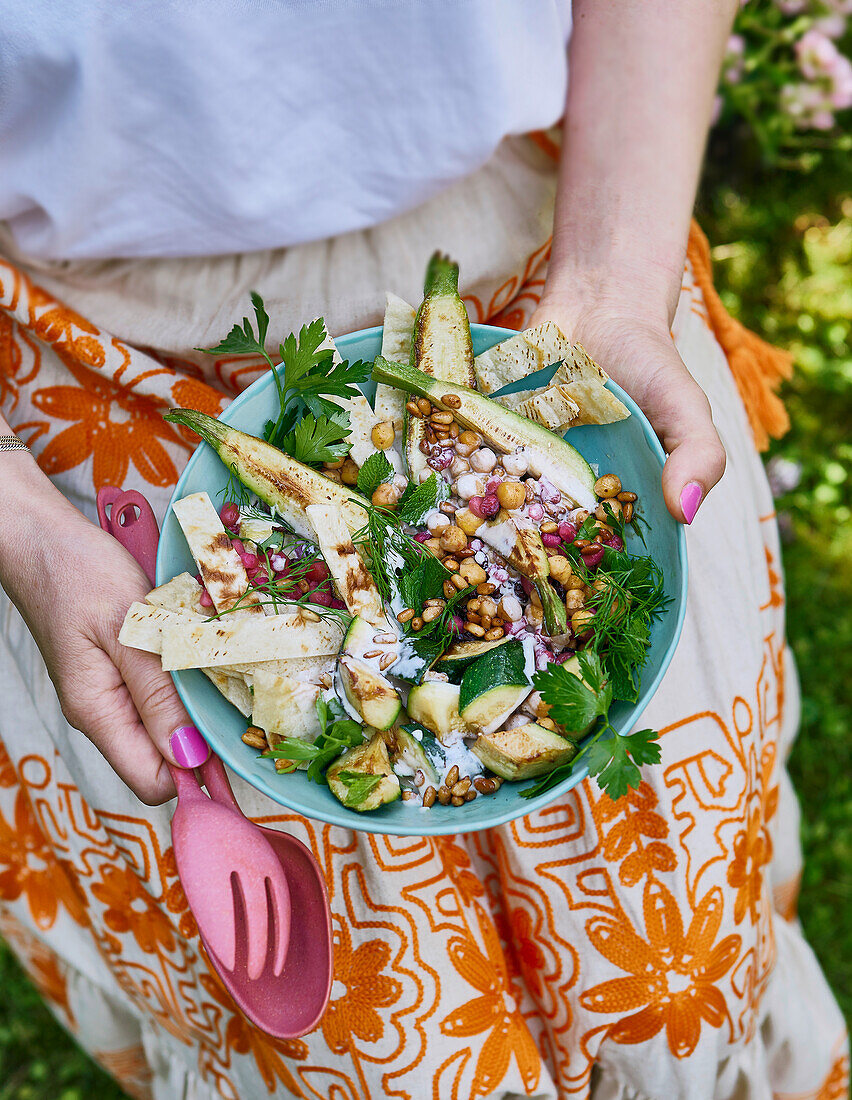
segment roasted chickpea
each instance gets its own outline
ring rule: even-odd
[[[571,618],[572,629],[576,635],[581,635],[589,629],[594,618],[593,610],[582,609],[574,612]]]
[[[487,579],[487,572],[472,558],[467,558],[460,563],[459,572],[470,585],[478,585],[484,583]]]
[[[585,597],[580,589],[570,589],[566,592],[565,599],[566,610],[570,613],[582,609],[585,605]]]
[[[461,509],[455,513],[454,517],[456,525],[467,535],[471,536],[477,531],[484,521],[468,509]]]
[[[613,515],[617,518],[622,513],[623,507],[621,503],[616,499],[612,498],[608,498],[597,506],[594,513],[597,519],[604,523],[609,519],[604,505],[611,510]]]
[[[463,530],[458,526],[453,523],[441,530],[439,539],[441,549],[450,553],[457,553],[463,550],[467,547],[467,536]]]
[[[395,430],[392,422],[386,421],[378,424],[373,427],[371,434],[371,439],[375,447],[379,450],[385,450],[392,446],[395,440]]]
[[[613,474],[606,474],[597,479],[594,486],[594,493],[601,499],[607,499],[616,497],[622,490],[622,486],[619,478]]]
[[[402,492],[392,483],[383,483],[376,488],[372,495],[371,500],[372,504],[376,507],[382,507],[392,509],[396,508],[398,502]]]
[[[360,469],[357,463],[349,457],[344,462],[343,466],[340,472],[342,483],[351,486],[356,485]]]
[[[524,487],[520,482],[504,481],[497,487],[496,495],[501,507],[510,510],[519,508],[525,503],[526,497],[526,493]]]
[[[568,580],[572,575],[572,566],[570,561],[567,557],[557,554],[549,559],[550,574],[553,579],[564,586]]]

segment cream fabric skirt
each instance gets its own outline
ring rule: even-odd
[[[176,876],[169,829],[172,806],[149,809],[138,802],[84,737],[66,725],[40,655],[15,608],[0,594],[0,929],[69,1031],[133,1096],[170,1100],[293,1096],[340,1100],[592,1097],[596,1100],[836,1100],[845,1095],[848,1068],[844,1022],[795,917],[800,867],[797,806],[785,766],[799,720],[796,674],[784,638],[784,595],[773,503],[737,387],[708,318],[707,302],[688,265],[673,331],[678,351],[709,397],[728,456],[728,470],[687,532],[691,586],[685,627],[675,658],[643,721],[662,730],[662,763],[644,769],[642,787],[614,804],[588,781],[548,809],[487,833],[417,840],[354,833],[290,814],[235,779],[236,792],[247,813],[292,832],[310,846],[327,875],[336,939],[335,977],[330,1007],[317,1030],[295,1042],[271,1042],[244,1020],[208,967]],[[92,517],[96,489],[107,482],[143,489],[161,516],[193,441],[160,420],[169,406],[191,405],[214,413],[260,374],[260,364],[202,357],[190,349],[213,343],[246,311],[249,289],[258,289],[280,334],[322,312],[334,334],[380,322],[385,287],[416,302],[426,258],[438,246],[460,259],[471,318],[521,327],[539,298],[545,268],[556,177],[546,140],[505,142],[492,164],[419,210],[371,231],[288,250],[202,260],[29,265],[5,239],[0,264],[0,400],[5,413],[64,492]]]

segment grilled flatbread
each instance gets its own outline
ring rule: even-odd
[[[334,622],[305,623],[300,617],[282,616],[269,617],[251,616],[225,622],[221,620],[199,623],[176,624],[163,630],[163,669],[168,670],[229,666],[296,657],[319,656],[337,653],[342,637],[341,628]]]

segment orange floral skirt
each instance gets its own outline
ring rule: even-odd
[[[508,1098],[837,1100],[846,1094],[848,1069],[844,1023],[794,916],[801,865],[795,799],[784,765],[799,718],[796,676],[784,638],[784,599],[773,504],[754,442],[785,423],[772,387],[786,364],[725,315],[709,283],[706,243],[695,230],[672,335],[686,364],[708,394],[728,455],[728,470],[688,531],[691,583],[684,638],[644,719],[661,730],[662,763],[644,769],[641,788],[615,803],[588,781],[545,810],[488,832],[444,838],[395,838],[351,832],[299,817],[235,780],[237,796],[251,816],[291,831],[309,845],[326,873],[336,938],[334,985],[328,1012],[314,1032],[295,1042],[272,1042],[245,1021],[207,964],[176,875],[169,831],[170,808],[140,805],[85,739],[65,723],[41,658],[17,611],[0,592],[0,928],[61,1020],[133,1097],[200,1100],[277,1095],[340,1100]],[[162,513],[193,440],[160,419],[169,406],[193,406],[215,414],[262,369],[244,360],[203,361],[191,348],[210,343],[242,315],[248,287],[258,287],[282,332],[325,310],[333,333],[380,321],[384,286],[416,299],[423,259],[437,242],[461,258],[472,319],[522,327],[539,297],[547,258],[554,175],[551,162],[533,142],[506,144],[497,163],[411,216],[340,241],[249,257],[43,266],[0,260],[0,401],[5,414],[61,489],[92,516],[94,491],[106,482],[140,487]],[[506,230],[487,244],[478,217]]]

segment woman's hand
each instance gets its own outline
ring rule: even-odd
[[[702,500],[723,475],[726,454],[713,424],[709,402],[679,356],[670,335],[665,305],[658,312],[658,320],[646,308],[644,318],[621,305],[586,307],[570,305],[567,298],[546,293],[530,322],[532,326],[551,319],[571,340],[579,343],[642,408],[658,435],[668,455],[661,480],[668,509],[677,521],[691,523]]]
[[[29,456],[0,455],[4,486],[0,508],[0,580],[27,623],[44,658],[67,721],[88,736],[118,774],[143,802],[154,805],[172,798],[175,790],[164,759],[176,760],[169,741],[173,731],[190,724],[169,675],[163,672],[157,656],[120,646],[117,636],[130,603],[143,599],[151,586],[139,566],[114,538],[93,525],[62,496],[40,472]],[[11,477],[11,464],[16,463],[19,477]]]

